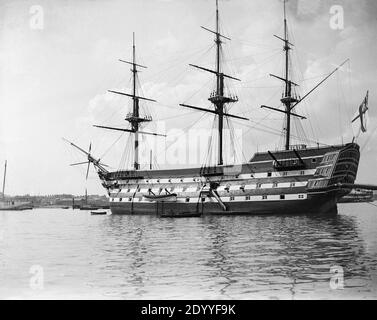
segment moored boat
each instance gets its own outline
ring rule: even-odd
[[[33,204],[31,201],[27,201],[18,199],[14,199],[10,197],[6,197],[5,194],[6,175],[7,171],[7,161],[5,161],[4,169],[3,184],[2,196],[0,199],[0,211],[16,211],[29,210],[33,209]]]
[[[3,199],[1,200],[0,201],[0,211],[18,211],[29,210],[33,209],[33,206],[31,202],[27,201],[22,201],[10,199]]]
[[[107,211],[91,211],[91,215],[107,215]]]

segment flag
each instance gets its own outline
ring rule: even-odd
[[[356,120],[360,119],[360,124],[359,131],[360,129],[363,133],[367,131],[367,117],[368,105],[368,101],[369,91],[368,91],[363,101],[359,107],[357,114],[352,121],[353,124],[354,122],[355,124]]]

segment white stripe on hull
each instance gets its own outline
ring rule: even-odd
[[[235,181],[251,179],[272,178],[294,177],[297,176],[310,176],[315,173],[315,169],[304,169],[306,170],[280,171],[276,171],[255,173],[241,174],[230,176],[225,175],[214,178],[211,178],[216,180],[222,177],[229,178],[229,180],[235,180]],[[136,185],[140,184],[145,185],[173,184],[192,183],[199,183],[207,181],[205,177],[201,177],[196,177],[174,178],[149,179],[136,179],[118,180],[118,185]]]
[[[299,200],[303,200],[307,199],[307,193],[301,193],[299,194],[285,194],[283,199],[281,196],[280,194],[276,195],[269,195],[247,196],[237,196],[231,197],[233,196],[220,197],[223,202],[230,202],[228,203],[237,202],[241,202],[264,201],[276,201]],[[213,197],[208,197],[203,195],[202,197],[190,197],[188,202],[185,197],[177,198],[177,201],[174,201],[174,203],[185,203],[189,202],[193,203],[202,202],[217,202]],[[124,202],[128,203],[132,202],[137,203],[154,203],[157,201],[150,200],[143,198],[137,198],[129,197],[123,198],[115,197],[111,198],[110,202]],[[171,201],[166,201],[167,204]]]

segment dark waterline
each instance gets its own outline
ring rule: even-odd
[[[0,299],[24,298],[155,299],[332,299],[377,299],[377,206],[362,204],[340,204],[338,216],[252,216],[161,219],[151,216],[92,216],[89,212],[66,209],[42,209],[20,212],[0,212]],[[330,267],[341,266],[344,271],[344,289],[330,289]],[[43,288],[30,287],[32,265],[43,270]]]

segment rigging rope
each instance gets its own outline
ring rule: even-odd
[[[252,120],[249,121],[257,123],[253,125],[249,125],[244,122],[239,122],[240,125],[242,125],[246,126],[250,128],[249,130],[254,129],[260,131],[266,132],[271,134],[280,136],[281,134],[281,130],[266,126],[267,125],[263,125]],[[330,146],[330,145],[316,141],[312,140],[308,140],[312,143],[313,143],[325,146]],[[256,127],[259,125],[266,128],[266,129]],[[290,135],[298,139],[300,139],[300,138],[293,135]],[[236,119],[232,121],[239,121]]]

